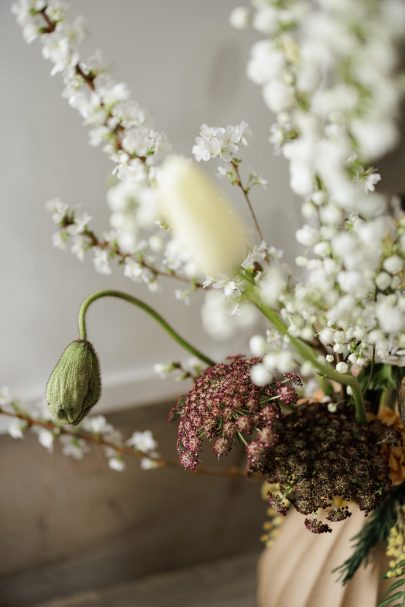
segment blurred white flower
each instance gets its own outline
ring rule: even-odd
[[[247,249],[247,237],[245,227],[215,185],[191,162],[182,157],[172,156],[164,164],[159,175],[158,191],[162,212],[166,217],[176,237],[190,254],[198,267],[205,275],[219,278],[233,275],[246,255]]]

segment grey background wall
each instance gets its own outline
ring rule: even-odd
[[[197,297],[194,306],[187,307],[175,301],[171,284],[166,283],[164,293],[157,297],[123,277],[118,269],[110,278],[95,273],[90,259],[82,265],[68,253],[54,249],[51,243],[52,223],[44,207],[45,202],[56,195],[69,204],[83,206],[93,217],[98,232],[108,229],[108,212],[105,200],[106,183],[112,167],[101,151],[90,148],[80,118],[61,97],[60,76],[50,77],[50,65],[42,59],[39,44],[26,45],[10,11],[11,0],[1,0],[0,5],[0,69],[2,76],[0,124],[0,181],[1,185],[0,264],[1,287],[0,310],[0,385],[6,384],[23,397],[41,396],[49,371],[66,343],[75,337],[77,308],[81,299],[91,291],[106,287],[128,289],[152,302],[183,332],[211,353],[228,352],[231,346],[214,344],[201,330]],[[150,111],[158,128],[165,130],[176,151],[189,153],[202,122],[219,125],[247,120],[254,133],[253,144],[245,150],[246,163],[263,173],[269,182],[268,190],[256,197],[258,213],[271,243],[288,249],[289,258],[293,257],[295,229],[299,220],[299,210],[288,187],[287,167],[282,159],[273,156],[268,140],[270,115],[263,105],[258,88],[247,81],[244,75],[249,46],[253,37],[246,32],[236,33],[228,24],[228,17],[235,0],[120,0],[114,3],[103,0],[71,0],[72,10],[84,14],[92,34],[84,49],[86,54],[99,47],[105,59],[112,64],[118,77],[128,83],[134,98]],[[150,322],[121,302],[108,301],[97,306],[91,311],[90,330],[103,364],[105,392],[104,405],[147,402],[178,388],[156,382],[151,371],[153,364],[179,356],[179,350]],[[236,205],[243,206],[237,190],[229,192]]]

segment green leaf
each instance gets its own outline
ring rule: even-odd
[[[404,598],[405,594],[403,591],[400,591],[388,597],[379,604],[378,607],[389,607],[393,600],[402,599]]]
[[[339,578],[343,584],[347,583],[354,575],[362,563],[367,563],[370,551],[381,542],[385,541],[389,534],[390,529],[394,525],[396,518],[396,506],[399,500],[405,500],[405,482],[403,484],[395,488],[389,497],[384,500],[374,511],[370,516],[358,534],[355,535],[352,539],[354,549],[353,553],[342,565],[335,569],[339,574]]]
[[[388,592],[392,592],[405,584],[405,580],[401,578],[402,579],[399,579],[391,585],[387,591]]]

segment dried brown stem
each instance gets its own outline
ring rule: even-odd
[[[258,235],[261,241],[264,240],[263,234],[261,229],[253,207],[249,194],[249,189],[243,184],[240,173],[239,168],[239,164],[232,159],[231,164],[235,172],[236,178],[235,184],[240,188],[243,194],[254,222]]]

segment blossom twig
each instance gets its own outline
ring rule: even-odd
[[[112,449],[122,455],[151,460],[156,468],[184,469],[179,462],[172,460],[167,460],[159,456],[125,445],[118,445],[112,441],[107,440],[100,434],[93,434],[87,431],[71,429],[53,422],[52,420],[36,419],[31,417],[26,413],[20,410],[16,411],[9,411],[0,405],[0,414],[20,420],[25,423],[29,427],[38,427],[49,431],[79,439],[100,446]],[[237,467],[221,468],[206,466],[200,466],[199,469],[194,471],[194,474],[202,475],[240,477],[246,477],[248,476],[246,471]]]

